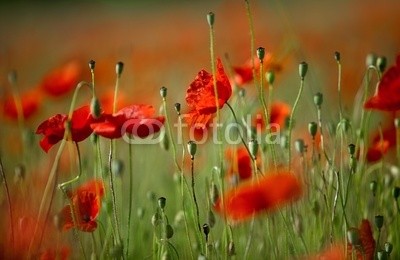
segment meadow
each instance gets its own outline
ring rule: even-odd
[[[396,111],[400,109],[400,34],[398,30],[400,4],[396,1],[328,1],[324,2],[304,1],[293,3],[286,1],[172,1],[168,3],[156,0],[111,3],[106,1],[87,2],[33,3],[18,2],[0,4],[0,198],[1,218],[0,259],[397,259],[400,255],[400,119]]]

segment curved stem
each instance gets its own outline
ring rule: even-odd
[[[290,172],[291,168],[291,139],[293,124],[293,120],[296,110],[297,106],[301,96],[304,86],[304,78],[301,78],[300,87],[294,104],[293,107],[290,117],[289,124],[288,143],[288,169]]]
[[[198,204],[195,191],[195,187],[194,170],[194,157],[192,157],[191,160],[191,182],[192,194],[196,210],[196,219],[199,231],[201,232],[201,227],[200,223],[199,210]]]

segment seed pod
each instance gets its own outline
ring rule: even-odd
[[[314,104],[319,108],[320,108],[323,102],[323,94],[319,92],[315,94],[313,98]]]
[[[166,205],[166,198],[164,197],[160,197],[158,200],[158,204],[161,209],[164,209]]]
[[[190,154],[192,159],[193,159],[196,153],[197,149],[197,145],[194,141],[190,141],[187,143],[187,147],[189,154]]]
[[[166,98],[167,94],[167,88],[164,86],[163,85],[160,89],[160,95],[163,99]]]
[[[299,65],[299,74],[302,80],[304,80],[305,77],[307,73],[308,69],[308,65],[307,63],[303,61],[303,63],[302,61]]]
[[[263,60],[265,56],[265,48],[261,47],[259,47],[256,52],[257,52],[257,56],[261,63],[262,61],[263,63]]]
[[[234,242],[232,241],[230,241],[228,245],[228,249],[227,247],[228,252],[228,256],[232,256],[236,255],[235,246]]]
[[[376,66],[379,70],[382,74],[386,68],[387,64],[387,60],[385,56],[381,56],[377,58],[376,62]]]
[[[120,61],[121,62],[117,62],[116,67],[116,74],[119,76],[122,74],[124,66],[124,63]]]
[[[174,106],[176,111],[179,116],[181,112],[181,104],[179,103],[175,103],[175,105]]]
[[[380,260],[386,260],[388,259],[388,255],[386,251],[381,250],[377,252],[377,259]]]
[[[275,77],[275,73],[273,71],[269,71],[267,72],[266,72],[265,76],[268,83],[271,85],[274,83]]]
[[[310,122],[308,125],[308,130],[311,136],[314,138],[317,132],[318,128],[318,126],[316,122]]]
[[[373,53],[371,53],[367,55],[366,58],[366,66],[368,67],[372,66],[375,66],[377,58],[377,56]]]
[[[336,51],[335,50],[334,57],[337,62],[340,62],[341,57],[340,52]]]
[[[355,145],[353,144],[349,144],[348,147],[348,151],[350,155],[354,155],[355,153]]]
[[[215,16],[213,12],[209,12],[207,15],[207,20],[210,27],[212,27],[214,24],[215,20]]]
[[[161,222],[162,221],[161,218],[160,214],[157,212],[152,216],[151,220],[151,224],[152,222],[153,227],[157,227]]]
[[[380,229],[383,227],[384,220],[384,217],[381,215],[376,215],[375,218],[375,224],[379,230]]]
[[[206,222],[204,225],[203,223],[202,229],[203,227],[203,232],[206,236],[207,237],[210,231],[210,227]]]
[[[90,70],[94,70],[95,68],[95,63],[97,63],[93,60],[90,60],[88,63]]]

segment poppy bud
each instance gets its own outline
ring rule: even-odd
[[[95,63],[97,63],[93,60],[90,60],[88,63],[90,70],[94,70],[95,68]]]
[[[163,85],[160,89],[160,95],[163,99],[166,98],[167,94],[167,88],[164,86]]]
[[[301,62],[299,65],[299,74],[302,80],[304,80],[305,77],[307,73],[308,68],[308,64],[305,62]]]
[[[181,104],[179,103],[175,103],[175,105],[174,106],[176,111],[179,116],[181,112]]]
[[[228,245],[228,256],[234,256],[236,253],[235,249],[235,245],[233,241],[230,241]]]
[[[393,249],[393,244],[389,243],[391,242],[387,242],[384,244],[385,252],[389,255],[390,255]]]
[[[269,71],[267,72],[266,72],[265,76],[268,83],[271,85],[274,83],[275,77],[275,73],[273,71]]]
[[[385,69],[387,64],[387,60],[385,56],[381,56],[377,58],[376,62],[376,66],[379,70],[382,74],[383,73]]]
[[[347,232],[347,238],[351,245],[352,245],[356,246],[361,245],[361,241],[359,236],[359,232],[358,229],[354,228],[350,228]]]
[[[174,233],[174,231],[171,225],[169,224],[167,224],[165,228],[165,237],[168,239],[172,238]]]
[[[123,172],[124,168],[124,162],[122,160],[118,159],[114,159],[113,161],[112,159],[111,166],[112,173],[113,173],[117,176],[121,176]]]
[[[334,57],[337,62],[340,62],[341,57],[340,52],[336,51],[335,50]]]
[[[320,108],[323,102],[323,94],[319,92],[315,94],[313,98],[314,102],[315,105],[319,108]]]
[[[377,182],[375,181],[371,181],[369,185],[369,187],[374,197],[376,195],[377,187]]]
[[[251,155],[253,159],[256,159],[259,147],[259,145],[257,141],[258,140],[253,139],[249,141],[249,150]]]
[[[116,74],[119,76],[122,74],[124,66],[124,63],[120,61],[121,62],[117,62],[116,67]]]
[[[8,81],[11,85],[15,85],[17,81],[17,74],[16,70],[11,70],[8,74]]]
[[[189,141],[187,144],[187,148],[190,155],[191,155],[191,159],[194,159],[195,153],[196,155],[197,148],[197,144],[193,141]]]
[[[394,120],[394,124],[396,128],[400,128],[400,118],[395,118]]]
[[[310,122],[308,125],[308,130],[311,136],[314,138],[317,132],[318,126],[316,122]]]
[[[243,98],[246,96],[246,90],[244,88],[240,88],[239,92],[239,96]]]
[[[295,144],[295,149],[301,154],[305,153],[304,152],[305,144],[304,145],[304,140],[302,139],[298,139],[297,141],[296,139],[294,146]]]
[[[375,218],[375,224],[379,230],[380,229],[383,227],[384,217],[381,215],[376,215]]]
[[[349,144],[348,147],[348,151],[351,156],[353,156],[355,153],[355,145],[353,144]]]
[[[257,56],[261,63],[262,61],[263,63],[263,60],[265,56],[265,48],[261,47],[260,46],[257,50]]]
[[[90,108],[91,113],[95,119],[99,118],[101,114],[101,107],[99,99],[97,97],[93,97],[91,101],[91,105]]]
[[[386,251],[381,250],[377,252],[377,259],[380,260],[386,260],[388,259],[388,255],[387,255]]]
[[[377,58],[375,54],[373,53],[371,53],[367,55],[366,60],[366,65],[367,67],[374,66],[375,66]]]
[[[164,209],[166,205],[166,198],[164,197],[160,197],[158,200],[158,204],[161,209]]]
[[[159,213],[157,212],[152,216],[151,221],[152,225],[155,227],[157,227],[161,222],[161,217]]]
[[[400,187],[396,186],[395,188],[394,186],[392,193],[395,200],[397,200],[399,198],[400,192]]]
[[[212,27],[214,24],[215,20],[215,16],[213,12],[209,12],[207,15],[207,20],[210,27]]]
[[[202,229],[203,227],[203,232],[206,236],[207,238],[210,231],[210,227],[206,222],[204,225],[203,223]]]

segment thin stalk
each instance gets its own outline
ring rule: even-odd
[[[131,220],[133,197],[133,171],[132,152],[132,145],[131,143],[128,145],[129,151],[128,150],[129,156],[129,201],[128,216],[127,233],[126,252],[126,257],[128,260],[129,256],[129,250],[130,240]]]
[[[163,104],[163,108],[167,125],[168,135],[171,141],[171,145],[172,149],[173,157],[176,169],[180,172],[182,171],[179,165],[177,158],[177,152],[176,148],[175,141],[172,130],[167,110],[167,104],[166,99],[164,96],[162,99]]]
[[[201,227],[200,223],[199,210],[198,204],[195,191],[195,186],[194,169],[194,156],[192,156],[191,159],[191,182],[192,194],[196,210],[196,219],[198,228],[201,233]]]
[[[338,87],[337,85],[338,91],[338,96],[339,110],[340,120],[344,119],[343,118],[343,110],[342,103],[341,86],[341,81],[342,75],[341,77],[342,71],[340,60],[337,61],[338,69]]]
[[[255,64],[254,58],[255,50],[255,37],[253,19],[252,14],[250,8],[249,0],[245,0],[246,15],[248,19],[250,34],[250,48],[252,68],[253,79],[257,78],[256,77]]]
[[[114,140],[110,140],[110,144],[109,161],[109,180],[111,195],[114,223],[115,229],[115,233],[117,241],[116,242],[120,243],[121,241],[120,231],[119,226],[118,214],[117,207],[116,198],[116,194],[114,185],[114,181],[112,169],[113,152],[113,148],[115,145]]]
[[[304,78],[301,78],[300,87],[291,113],[289,122],[288,137],[288,169],[290,172],[291,168],[291,139],[293,124],[293,120],[296,110],[297,106],[304,88]]]
[[[11,199],[9,191],[7,179],[5,174],[3,165],[2,160],[0,155],[0,171],[1,177],[3,181],[4,187],[6,192],[8,207],[10,221],[11,239],[11,250],[14,250],[14,234],[13,215]]]

